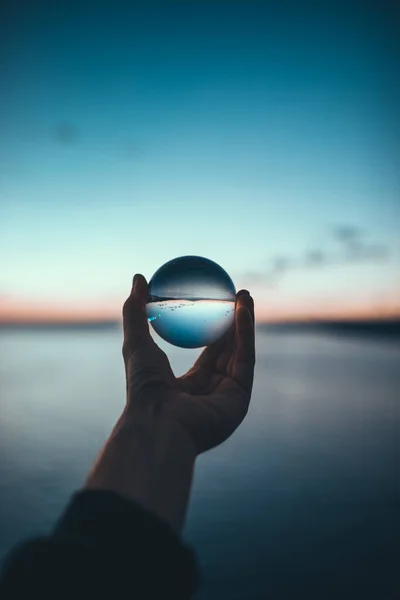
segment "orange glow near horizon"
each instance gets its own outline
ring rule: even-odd
[[[0,323],[43,323],[62,322],[69,323],[99,321],[106,320],[117,319],[121,316],[116,309],[115,304],[97,303],[96,304],[72,303],[67,304],[59,303],[57,305],[46,302],[30,302],[26,300],[17,299],[5,299],[0,302]]]
[[[323,319],[342,320],[354,320],[394,318],[400,318],[400,297],[396,296],[392,296],[388,294],[385,298],[381,298],[379,303],[373,304],[367,298],[363,299],[353,297],[345,300],[340,300],[333,298],[329,300],[319,301],[311,301],[307,299],[294,299],[289,302],[285,302],[280,299],[266,301],[256,307],[256,318],[258,322],[303,321]]]
[[[278,301],[256,302],[256,319],[258,323],[270,322],[322,319],[345,320],[392,318],[400,318],[400,298],[387,298],[385,302],[373,307],[369,306],[367,302],[352,300],[338,303],[336,299],[330,302],[316,303],[294,300],[290,304]],[[4,324],[11,323],[37,323],[50,324],[54,322],[73,323],[113,320],[121,319],[123,302],[118,300],[106,302],[64,303],[34,302],[23,299],[2,298],[0,302],[0,323]]]

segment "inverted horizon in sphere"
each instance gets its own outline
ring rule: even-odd
[[[149,322],[158,335],[168,342],[179,347],[190,348],[202,347],[211,344],[221,337],[229,328],[233,322],[236,294],[235,286],[227,273],[215,262],[199,256],[184,256],[170,261],[157,270],[149,284],[149,296],[147,306],[147,313]]]

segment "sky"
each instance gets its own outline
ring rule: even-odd
[[[205,256],[217,262],[230,274],[237,288],[248,287],[254,297],[259,321],[306,317],[400,315],[400,243],[399,120],[396,110],[400,97],[396,67],[399,57],[399,12],[392,3],[227,1],[159,2],[25,2],[8,0],[1,5],[0,28],[0,320],[105,318],[118,317],[136,271],[149,278],[165,261],[187,254]]]

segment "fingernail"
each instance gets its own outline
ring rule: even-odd
[[[138,278],[138,274],[135,274],[133,280],[132,285],[132,289],[135,290],[135,287],[137,283]]]
[[[237,295],[238,297],[242,295],[250,295],[250,292],[248,290],[244,289],[243,289],[238,292],[237,291]]]

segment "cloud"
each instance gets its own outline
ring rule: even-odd
[[[73,145],[77,143],[79,138],[79,134],[77,128],[72,124],[68,122],[59,123],[55,129],[54,136],[56,142],[65,145]]]
[[[386,259],[389,254],[389,249],[380,244],[372,243],[365,239],[365,235],[362,230],[354,226],[348,225],[342,225],[334,228],[332,232],[333,237],[342,246],[344,253],[342,257],[344,262],[372,261],[378,261]]]
[[[267,266],[264,271],[248,271],[240,277],[244,284],[261,284],[265,287],[272,288],[276,286],[282,275],[288,271],[292,267],[290,258],[283,256],[276,256],[269,261]]]
[[[317,249],[311,251],[306,254],[304,262],[304,266],[309,267],[318,267],[325,266],[329,261],[329,260],[325,253],[321,249]]]
[[[357,227],[350,225],[341,225],[333,228],[332,233],[333,237],[338,241],[346,245],[352,245],[358,242],[360,237],[362,236],[362,231]]]
[[[377,262],[388,259],[389,254],[389,250],[385,246],[376,244],[367,244],[363,243],[350,248],[345,257],[346,262],[355,262],[364,261]]]
[[[292,261],[289,257],[283,256],[277,256],[272,259],[272,264],[271,269],[272,273],[277,274],[281,274],[289,270],[292,266]]]
[[[296,258],[283,255],[279,255],[270,259],[269,264],[265,271],[249,272],[244,275],[245,279],[253,284],[261,283],[268,287],[276,287],[284,276],[295,270],[305,269],[323,269],[333,266],[343,266],[354,263],[371,262],[378,262],[386,260],[390,253],[388,248],[382,244],[374,243],[364,240],[365,236],[360,228],[350,225],[341,225],[332,229],[326,241],[335,241],[339,243],[339,249],[332,249],[332,244],[327,244],[328,249],[320,248],[315,248]]]

